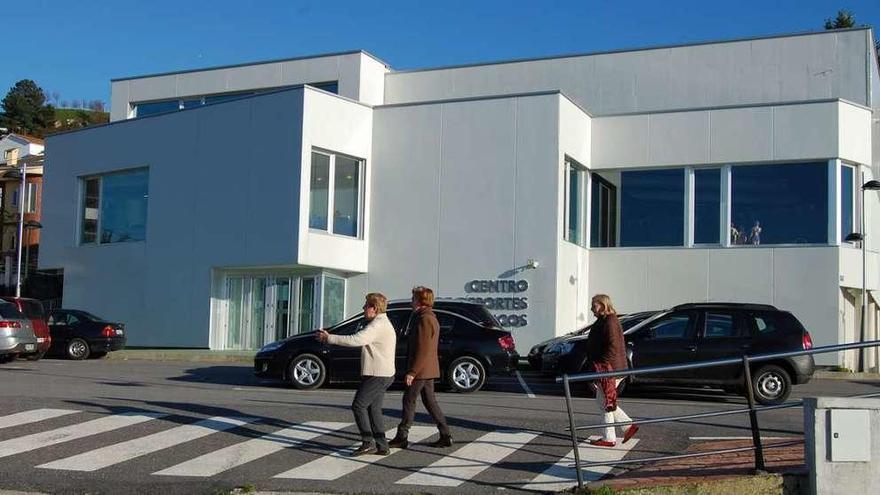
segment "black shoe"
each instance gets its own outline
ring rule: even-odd
[[[447,448],[452,446],[454,442],[451,435],[440,435],[440,438],[436,441],[428,445],[434,448]]]
[[[382,456],[386,456],[390,454],[390,450],[389,447],[377,447],[376,452],[376,454]]]
[[[396,436],[391,440],[390,440],[388,444],[390,448],[394,448],[405,449],[408,447],[408,440],[404,437]]]
[[[356,457],[369,454],[373,454],[377,453],[377,449],[374,443],[367,443],[365,442],[357,449],[350,454],[350,457]]]

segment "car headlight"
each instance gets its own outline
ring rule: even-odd
[[[284,342],[280,341],[276,341],[266,345],[261,348],[259,352],[262,353],[268,352],[276,350],[282,346]]]

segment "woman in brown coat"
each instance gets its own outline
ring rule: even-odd
[[[597,320],[593,325],[587,340],[587,352],[593,371],[606,372],[624,370],[628,368],[625,350],[625,343],[622,329],[609,295],[599,294],[592,297],[591,310]],[[596,390],[596,400],[606,424],[632,421],[631,418],[617,405],[617,386],[621,380],[620,378],[603,378],[591,384]],[[616,446],[616,426],[605,427],[605,434],[603,438],[589,441],[592,445],[610,447]],[[636,424],[631,424],[624,433],[623,443],[629,441],[639,428]]]

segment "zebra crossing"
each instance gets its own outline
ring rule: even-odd
[[[257,417],[237,416],[215,416],[183,424],[166,420],[171,414],[146,411],[129,411],[92,417],[97,413],[70,409],[44,409],[22,411],[0,417],[0,447],[0,458],[11,458],[40,450],[40,461],[29,466],[41,472],[99,473],[109,468],[152,456],[150,465],[162,468],[149,470],[147,475],[159,479],[212,478],[240,468],[253,467],[260,460],[283,452],[306,451],[310,458],[293,466],[288,465],[268,477],[277,484],[287,480],[321,482],[343,482],[358,471],[383,468],[390,460],[420,455],[417,448],[409,453],[394,448],[389,456],[370,455],[353,458],[347,455],[359,444],[353,443],[342,449],[321,442],[331,437],[353,439],[357,437],[353,422],[309,421],[293,424],[280,424]],[[395,477],[386,481],[404,491],[407,486],[454,488],[470,483],[494,469],[504,469],[505,460],[526,455],[527,450],[540,451],[543,444],[537,439],[547,437],[545,432],[500,428],[494,431],[479,431],[475,439],[458,443],[451,449],[438,450],[430,462],[417,462],[393,471]],[[515,481],[517,489],[541,492],[566,489],[576,482],[572,452],[549,461],[546,453],[541,462],[533,463]],[[265,433],[248,430],[250,435],[230,435],[234,441],[183,461],[167,454],[175,448],[255,425],[272,428]],[[621,460],[638,441],[634,440],[612,449],[591,447],[587,442],[579,447],[580,458],[585,462]],[[436,428],[418,425],[410,430],[410,442],[416,445],[437,435]],[[610,466],[582,469],[585,480],[596,480],[610,471]],[[83,452],[70,448],[78,440],[86,442],[94,438],[110,444],[94,446]],[[130,433],[128,429],[139,425],[152,425],[148,434]],[[16,428],[26,428],[28,433],[15,437]],[[52,448],[68,445],[55,457]],[[556,435],[556,451],[565,442]],[[115,431],[120,434],[108,441],[107,433]],[[63,426],[53,427],[59,421],[70,423]],[[124,441],[111,440],[126,434]]]

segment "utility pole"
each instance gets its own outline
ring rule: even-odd
[[[16,298],[21,297],[21,284],[22,280],[21,275],[23,245],[24,215],[24,206],[26,203],[26,181],[27,169],[26,161],[22,160],[19,169],[21,177],[21,182],[18,205],[18,239],[17,262],[16,285]]]

